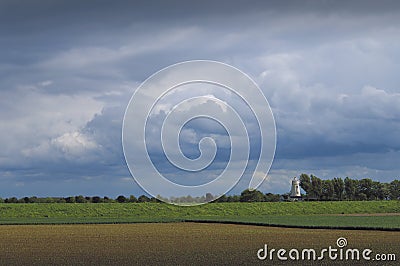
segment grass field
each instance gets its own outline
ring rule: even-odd
[[[268,247],[277,249],[284,248],[288,250],[295,248],[299,249],[312,248],[318,251],[329,246],[336,247],[336,240],[340,237],[346,237],[349,248],[356,248],[360,250],[367,248],[371,249],[373,253],[398,254],[400,245],[400,232],[350,230],[302,229],[253,226],[247,225],[183,223],[139,223],[135,224],[47,225],[0,225],[0,265],[46,265],[50,264],[65,265],[104,265],[108,264],[119,265],[266,265],[277,265],[277,258],[273,261],[258,261],[256,251],[268,243]],[[316,261],[315,265],[329,265],[334,263],[327,258],[322,261]],[[357,263],[365,266],[365,261],[351,261],[351,266]],[[394,262],[385,262],[378,265],[399,265]],[[337,265],[342,265],[346,261],[336,261]],[[305,261],[301,261],[297,265],[304,265]]]
[[[313,227],[317,226],[328,227],[363,228],[394,228],[400,229],[400,201],[366,201],[358,202],[344,201],[342,202],[275,202],[253,203],[217,203],[191,207],[182,207],[166,204],[152,203],[130,204],[103,203],[95,204],[63,204],[57,203],[51,204],[0,204],[0,224],[35,224],[58,223],[117,223],[152,222],[201,221],[214,221],[229,222],[252,223],[272,225],[301,226]],[[376,213],[386,213],[386,215],[376,215]]]

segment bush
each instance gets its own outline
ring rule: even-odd
[[[138,202],[138,200],[134,195],[130,195],[129,200],[130,203],[134,203]]]
[[[75,197],[75,202],[78,203],[86,203],[87,202],[85,198],[86,197],[84,197],[81,195]]]
[[[116,200],[118,201],[116,202],[123,203],[127,202],[127,200],[125,196],[121,195],[119,195]]]
[[[246,189],[241,193],[240,200],[242,202],[260,202],[264,201],[264,194],[261,192],[257,190],[252,190]]]
[[[92,203],[99,203],[103,200],[98,196],[94,196],[93,198],[92,196]]]
[[[265,201],[270,202],[276,202],[280,201],[280,195],[278,194],[267,193],[266,195],[265,193]]]
[[[144,195],[142,195],[138,198],[138,202],[142,203],[143,202],[150,202],[150,198]]]

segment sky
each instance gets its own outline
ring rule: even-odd
[[[369,178],[386,183],[400,178],[400,49],[400,3],[396,1],[225,1],[200,1],[194,4],[187,1],[13,1],[2,0],[0,7],[0,197],[91,195],[113,196],[145,193],[132,178],[124,158],[121,135],[124,113],[130,99],[139,85],[154,73],[172,64],[189,60],[214,60],[229,64],[241,70],[254,80],[267,98],[275,119],[277,138],[275,158],[267,179],[259,188],[262,192],[285,193],[290,190],[290,179],[303,173],[313,174],[324,179],[338,177]],[[199,151],[196,141],[205,136],[214,136],[220,146],[213,166],[201,175],[210,179],[223,168],[230,148],[226,144],[226,131],[212,122],[199,120],[187,125],[181,136],[181,148],[186,155],[195,159]],[[247,114],[235,98],[215,88],[197,89],[211,97],[222,97]],[[152,122],[157,125],[176,97],[166,97],[155,111]],[[257,136],[250,155],[248,174],[257,160]],[[164,163],[161,151],[154,145],[153,159],[162,168]],[[168,166],[163,170],[174,178],[179,171]],[[230,193],[239,194],[247,186],[238,184]],[[248,115],[250,134],[258,135]],[[187,92],[179,95],[183,99],[191,94]]]

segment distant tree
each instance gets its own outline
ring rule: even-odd
[[[359,193],[359,195],[358,193],[356,197],[357,199],[358,200],[364,201],[368,199],[367,195],[364,193]]]
[[[219,202],[217,203],[227,202],[227,196],[225,195],[220,196],[218,199],[217,199],[211,202]]]
[[[75,203],[76,201],[75,202],[75,197],[73,197],[69,196],[71,197],[66,197],[65,199],[66,203]]]
[[[333,182],[333,185],[336,199],[339,200],[343,200],[344,187],[344,182],[342,178],[334,178],[332,182]]]
[[[24,198],[21,198],[17,200],[17,203],[25,203]]]
[[[44,198],[41,198],[39,197],[35,199],[35,203],[43,203],[44,202]]]
[[[29,202],[32,203],[37,203],[38,202],[38,198],[35,196],[33,196],[29,198]]]
[[[130,195],[129,200],[130,203],[136,203],[138,201],[136,197],[134,195]]]
[[[86,203],[87,202],[85,198],[86,197],[84,197],[81,195],[75,197],[75,202],[78,203]]]
[[[2,198],[0,198],[0,203],[4,203],[4,199]]]
[[[251,190],[247,189],[243,191],[240,196],[240,202],[260,202],[264,201],[264,194],[261,192],[257,190]]]
[[[383,183],[382,191],[383,197],[382,199],[385,200],[389,200],[390,198],[390,184],[388,183]]]
[[[191,203],[195,202],[195,200],[191,195],[187,195],[187,196],[180,197],[178,201],[182,203]]]
[[[110,197],[104,196],[103,198],[103,202],[106,203],[110,203],[114,202],[114,200],[109,198]]]
[[[363,194],[365,195],[367,200],[372,200],[373,198],[372,188],[373,182],[371,179],[367,178],[359,180],[357,188],[357,193],[355,194],[359,197],[356,197],[360,200],[365,200],[364,197],[359,195]]]
[[[377,200],[382,200],[386,198],[386,195],[385,184],[378,181],[373,181],[372,184],[372,189],[371,194],[372,194],[370,199]]]
[[[390,199],[394,200],[396,199],[400,199],[400,180],[393,180],[389,185]]]
[[[56,197],[55,199],[54,197],[54,202],[57,203],[66,203],[65,199],[62,197]]]
[[[240,196],[238,195],[229,195],[227,198],[227,202],[239,202],[240,200]]]
[[[29,197],[24,197],[23,200],[24,203],[30,203],[30,201]]]
[[[280,201],[280,195],[278,194],[266,193],[264,197],[264,200],[268,202],[276,202]]]
[[[356,195],[356,187],[357,181],[352,179],[348,177],[347,176],[344,180],[345,187],[346,199],[350,200],[354,200]]]
[[[150,200],[150,202],[157,203],[161,203],[162,201],[155,197],[151,197]]]
[[[196,202],[199,203],[205,203],[206,201],[206,199],[204,195],[203,195],[199,197],[196,197]]]
[[[332,200],[334,197],[334,186],[332,180],[322,180],[322,190],[321,199],[328,200]]]
[[[164,197],[159,194],[158,193],[157,198],[163,201],[164,202],[170,202],[170,199],[166,197]]]
[[[53,197],[46,197],[45,199],[45,203],[56,203],[58,199]]]
[[[300,186],[306,193],[308,195],[312,189],[312,186],[310,178],[307,174],[301,174],[300,177]]]
[[[150,201],[150,198],[144,195],[140,195],[142,196],[139,196],[138,201],[139,203],[148,202]]]
[[[289,193],[285,193],[281,195],[281,198],[285,201],[289,201],[290,200],[290,196]]]
[[[93,196],[91,202],[94,203],[99,203],[103,200],[98,196]]]
[[[8,203],[18,203],[18,199],[16,197],[12,197],[8,199],[7,198]]]
[[[311,183],[312,187],[311,189],[312,195],[318,199],[321,199],[322,193],[322,180],[319,178],[313,175],[311,175]]]
[[[118,203],[123,203],[127,202],[127,200],[125,196],[121,195],[119,195],[116,199]]]
[[[214,198],[214,196],[210,193],[206,193],[206,199],[205,197],[206,201],[207,202],[211,202]]]

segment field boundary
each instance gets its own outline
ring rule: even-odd
[[[311,229],[323,229],[346,230],[352,230],[385,231],[400,231],[400,228],[373,227],[351,226],[327,226],[319,225],[315,226],[305,225],[289,225],[269,223],[254,222],[234,221],[229,221],[207,220],[197,220],[187,219],[182,222],[204,223],[228,224],[243,225],[263,226],[274,227],[290,228]]]
[[[379,231],[400,231],[400,228],[373,227],[357,226],[343,226],[307,225],[290,225],[271,223],[256,222],[236,221],[228,220],[224,221],[218,220],[185,219],[170,219],[172,220],[154,221],[86,221],[73,221],[69,222],[65,221],[61,222],[51,221],[46,222],[46,221],[18,222],[8,222],[0,221],[0,226],[23,225],[79,225],[102,224],[124,224],[157,223],[199,223],[222,224],[245,225],[257,226],[272,227],[288,228],[311,229],[318,229],[341,230],[356,230]]]

